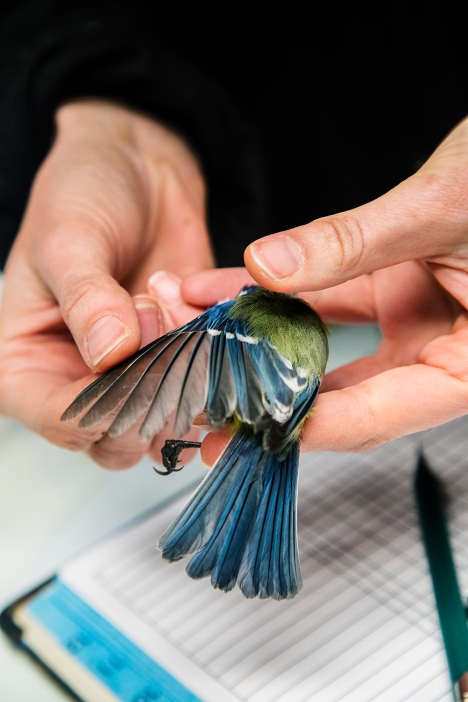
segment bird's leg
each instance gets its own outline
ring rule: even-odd
[[[189,448],[200,448],[201,442],[188,441],[177,439],[166,440],[161,452],[163,465],[166,470],[165,472],[161,471],[154,467],[153,468],[159,475],[168,475],[174,472],[178,472],[184,468],[184,466],[177,467],[177,465],[180,461],[179,456],[182,450]]]

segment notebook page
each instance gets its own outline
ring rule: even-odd
[[[104,541],[64,566],[61,580],[207,702],[237,699],[258,702],[452,702],[452,695],[433,594],[418,523],[413,488],[417,448],[423,440],[427,459],[445,482],[451,498],[449,509],[451,534],[462,587],[468,584],[468,469],[468,422],[459,420],[436,430],[396,441],[372,451],[355,455],[318,452],[301,457],[298,518],[299,546],[304,584],[301,593],[290,602],[247,600],[236,590],[228,594],[213,590],[208,580],[192,581],[184,572],[186,562],[164,563],[155,543],[184,503],[185,499]]]

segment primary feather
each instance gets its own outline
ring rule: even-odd
[[[302,587],[296,533],[296,510],[300,431],[318,395],[328,357],[327,332],[317,313],[301,299],[255,286],[243,289],[236,299],[212,307],[192,321],[153,341],[117,367],[100,377],[79,395],[61,417],[67,421],[82,414],[79,425],[86,428],[117,411],[108,429],[109,436],[118,436],[139,422],[142,439],[148,440],[159,433],[175,410],[174,435],[184,436],[196,416],[204,410],[209,425],[215,430],[228,424],[234,427],[233,436],[225,450],[180,514],[161,537],[159,544],[163,557],[172,562],[191,554],[186,572],[195,579],[210,576],[213,587],[228,591],[237,584],[246,597],[293,598]]]

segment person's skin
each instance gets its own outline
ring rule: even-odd
[[[214,303],[213,289],[220,298],[235,295],[243,284],[253,280],[276,291],[300,293],[309,300],[326,321],[354,323],[378,322],[384,339],[375,355],[361,359],[327,374],[312,415],[304,427],[301,450],[362,451],[405,435],[436,426],[468,413],[468,118],[451,132],[417,173],[381,197],[360,207],[258,240],[246,248],[245,259],[247,269],[215,270],[188,276],[182,283],[182,294],[188,303],[203,306]],[[202,455],[206,463],[211,465],[227,441],[226,433],[208,434],[203,443]]]
[[[327,321],[379,322],[384,339],[377,353],[328,374],[312,415],[303,432],[302,450],[360,451],[468,413],[468,120],[459,124],[415,175],[373,202],[255,242],[245,251],[246,270],[211,270],[213,260],[205,220],[205,188],[198,161],[184,141],[162,125],[122,107],[90,100],[64,106],[57,115],[57,138],[34,183],[24,219],[6,268],[0,322],[0,413],[11,416],[57,445],[88,452],[98,463],[112,468],[134,465],[146,451],[158,461],[164,436],[157,437],[150,446],[141,443],[132,431],[117,439],[101,438],[102,427],[79,431],[76,422],[60,423],[60,414],[98,372],[108,369],[137,349],[142,343],[190,319],[208,305],[235,294],[249,277],[274,290],[290,292],[316,291],[305,295]],[[227,440],[222,433],[209,434],[202,444],[202,457],[210,465]],[[105,338],[93,339],[94,324]]]
[[[145,445],[132,431],[118,439],[101,438],[102,426],[84,431],[77,429],[77,422],[60,422],[61,414],[79,392],[101,371],[107,370],[153,338],[193,318],[201,310],[187,305],[180,298],[180,276],[211,267],[214,263],[205,217],[205,185],[199,162],[183,139],[156,121],[124,107],[100,101],[81,101],[63,106],[57,113],[56,138],[49,154],[36,176],[19,232],[5,268],[0,319],[0,414],[11,417],[58,446],[85,451],[98,463],[111,469],[134,465],[146,452],[160,462],[160,447],[171,430]],[[196,439],[198,432],[195,428],[188,438]]]

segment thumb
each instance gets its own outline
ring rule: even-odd
[[[44,236],[43,245],[35,248],[32,265],[49,301],[50,315],[57,304],[60,309],[60,315],[70,331],[85,362],[92,370],[103,371],[119,362],[139,348],[141,336],[138,312],[138,300],[134,302],[131,296],[117,281],[114,276],[116,265],[112,244],[96,232],[85,232],[78,224],[70,222],[66,230],[49,230]],[[153,312],[157,317],[157,305]]]
[[[382,196],[358,208],[319,219],[308,224],[257,240],[246,249],[245,261],[248,271],[260,284],[277,291],[306,291],[327,288],[364,274],[409,260],[435,258],[452,253],[463,245],[462,237],[468,223],[468,178],[461,169],[445,168],[442,173],[435,160],[433,168],[430,160],[419,172]]]
[[[69,329],[86,364],[94,371],[105,371],[138,349],[141,337],[137,311],[130,295],[119,283],[133,274],[133,280],[144,249],[144,233],[145,201],[139,202],[134,194],[139,186],[131,166],[113,149],[110,158],[108,149],[101,152],[94,144],[61,143],[59,139],[36,176],[18,239],[31,268],[37,275],[40,296],[53,314],[60,308],[61,317]]]
[[[69,257],[63,270],[54,266],[54,270],[48,272],[49,285],[60,307],[62,317],[74,338],[82,357],[91,369],[102,371],[114,365],[128,356],[139,348],[141,337],[137,308],[129,293],[121,287],[111,274],[111,268],[106,267],[105,262],[92,257],[92,251],[85,252],[81,249],[69,249]]]

